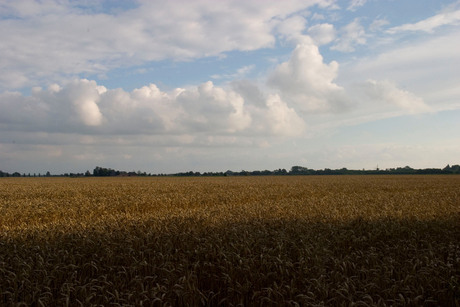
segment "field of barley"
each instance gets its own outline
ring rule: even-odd
[[[151,178],[1,178],[0,183],[0,306],[185,306],[236,306],[460,306],[460,176],[320,176]]]

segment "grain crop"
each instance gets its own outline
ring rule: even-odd
[[[162,177],[112,178],[1,178],[0,183],[0,306],[11,306],[250,306],[460,306],[460,176],[381,176],[299,176],[191,178]]]

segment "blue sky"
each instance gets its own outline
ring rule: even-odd
[[[334,0],[280,1],[130,1],[6,0],[0,3],[0,51],[0,170],[39,173],[85,172],[97,166],[161,173],[185,171],[209,171],[273,169],[302,165],[311,168],[386,168],[410,165],[417,168],[439,167],[460,162],[460,1]]]

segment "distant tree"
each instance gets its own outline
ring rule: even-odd
[[[50,177],[51,175],[49,171],[46,172],[46,177]]]
[[[120,175],[120,171],[116,171],[112,169],[108,168],[104,168],[97,166],[96,167],[93,171],[93,175],[96,176],[115,176]]]
[[[305,167],[299,166],[293,166],[290,171],[289,173],[293,175],[306,175],[315,173],[316,172]]]
[[[293,174],[297,174],[301,173],[305,170],[307,169],[305,167],[297,166],[292,166],[290,172]]]
[[[88,169],[85,173],[85,176],[88,176],[86,177],[91,176],[91,174],[89,170]]]
[[[93,171],[93,175],[96,176],[102,176],[102,168],[98,166],[96,166]]]
[[[273,170],[273,174],[278,175],[286,175],[287,173],[286,169],[278,169],[274,171]]]

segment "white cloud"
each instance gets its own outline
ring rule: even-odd
[[[231,83],[229,88],[216,86],[210,81],[200,85],[163,91],[153,84],[129,91],[121,89],[107,89],[93,81],[83,79],[71,81],[61,86],[53,84],[46,89],[34,88],[29,97],[13,92],[0,93],[0,131],[35,131],[49,133],[72,133],[89,136],[106,136],[109,143],[119,141],[108,136],[120,135],[123,142],[127,142],[126,135],[156,136],[155,143],[160,144],[206,144],[210,139],[237,142],[244,137],[260,137],[305,135],[311,131],[334,126],[347,125],[396,115],[427,112],[433,109],[418,92],[400,88],[400,82],[380,81],[361,82],[363,79],[378,80],[394,80],[378,74],[384,66],[389,69],[398,63],[421,56],[420,61],[433,60],[432,54],[426,59],[419,50],[432,50],[436,43],[424,44],[413,50],[400,49],[366,63],[361,61],[353,63],[355,71],[346,68],[346,74],[355,76],[343,87],[337,81],[339,65],[335,60],[325,64],[316,44],[309,36],[298,35],[298,44],[287,61],[278,65],[267,77],[267,87],[250,81],[238,80]],[[449,49],[437,55],[440,59],[457,50]],[[445,37],[441,45],[446,47],[445,43],[457,44],[449,37]],[[238,70],[237,75],[250,71],[251,65]],[[367,74],[374,68],[375,77]],[[365,67],[370,63],[377,66]]]
[[[184,91],[177,97],[177,101],[183,110],[181,114],[180,122],[185,125],[184,131],[188,131],[191,129],[198,132],[203,131],[215,134],[228,133],[232,133],[246,129],[251,123],[251,117],[245,107],[243,98],[235,92],[231,91],[227,91],[222,88],[216,87],[209,81],[193,89]]]
[[[261,88],[254,82],[246,80],[236,80],[231,83],[233,89],[242,96],[245,101],[258,108],[264,108],[266,105],[266,96],[264,92],[262,92]]]
[[[454,10],[456,11],[443,12],[416,23],[405,24],[397,27],[393,27],[387,30],[388,33],[393,34],[400,32],[409,31],[421,31],[431,33],[437,28],[442,26],[449,25],[460,25],[460,10]]]
[[[371,32],[375,32],[381,30],[381,28],[389,24],[389,21],[384,18],[380,19],[381,18],[374,20],[369,27],[369,29]]]
[[[275,135],[279,135],[298,136],[303,134],[306,130],[306,126],[303,120],[299,116],[293,108],[288,107],[288,105],[284,102],[281,99],[278,95],[270,95],[267,100],[268,113],[268,120],[270,124],[271,129]]]
[[[382,80],[389,80],[422,97],[429,106],[435,109],[445,109],[451,106],[458,107],[458,102],[460,98],[460,92],[457,85],[460,81],[456,63],[460,63],[460,52],[459,31],[453,31],[446,34],[401,45],[372,57],[363,58],[341,66],[341,73],[338,81],[345,84],[358,83],[365,79]]]
[[[312,38],[317,45],[323,45],[331,43],[336,37],[336,32],[334,27],[332,24],[324,23],[322,24],[317,24],[313,26],[308,28],[308,33]]]
[[[211,76],[212,79],[228,79],[232,80],[244,78],[247,75],[255,68],[255,65],[253,63],[252,65],[248,65],[238,68],[235,73],[227,74],[216,74]]]
[[[92,81],[84,79],[72,81],[61,88],[53,86],[45,90],[35,88],[29,96],[11,92],[0,94],[0,131],[33,131],[49,133],[74,133],[88,136],[113,135],[156,135],[165,137],[191,135],[193,143],[196,136],[204,135],[213,136],[238,135],[297,135],[303,131],[303,120],[277,96],[270,96],[262,99],[262,103],[247,101],[235,90],[216,87],[211,81],[186,89],[176,89],[169,92],[163,92],[154,84],[127,92],[121,89],[108,90]],[[87,144],[94,139],[85,138],[83,144]]]
[[[281,98],[301,112],[305,113],[316,112],[332,112],[342,110],[346,103],[346,98],[344,95],[343,88],[334,83],[338,70],[338,63],[334,61],[326,65],[317,47],[309,37],[305,37],[303,43],[298,44],[293,52],[289,61],[280,64],[273,73],[269,76],[268,83],[271,87],[278,89],[280,94]]]
[[[21,0],[5,0],[0,6],[0,14],[7,16],[16,16],[20,18],[32,17],[34,16],[47,14],[51,13],[56,14],[65,12],[66,8],[62,4],[57,2],[53,0],[46,0],[38,2],[37,1]]]
[[[289,41],[293,41],[295,42],[301,37],[304,30],[307,22],[303,16],[299,16],[298,15],[288,18],[283,21],[278,25],[277,30],[282,37]]]
[[[322,14],[314,13],[312,17],[311,16],[311,20],[324,20],[326,17]]]
[[[218,138],[223,142],[239,142],[246,137],[302,136],[324,119],[337,123],[337,117],[331,116],[314,118],[313,114],[319,111],[323,114],[343,114],[344,108],[343,104],[349,101],[344,89],[333,83],[337,66],[320,62],[312,62],[311,55],[315,55],[314,45],[298,46],[290,61],[280,65],[270,78],[272,83],[279,77],[292,84],[280,84],[276,93],[264,94],[257,85],[241,81],[235,82],[232,89],[217,87],[210,81],[194,87],[163,92],[154,84],[127,92],[120,89],[109,90],[85,79],[73,81],[61,87],[54,85],[45,90],[36,88],[29,97],[18,93],[3,93],[0,97],[0,131],[11,133],[29,131],[67,135],[70,133],[84,137],[73,141],[86,146],[109,144],[120,145],[140,145],[135,140],[140,136],[139,142],[145,142],[145,136],[155,137],[154,142],[157,146],[193,144],[203,146],[214,144]],[[430,111],[421,99],[407,91],[401,90],[389,82],[370,81],[360,85],[359,94],[352,96],[359,101],[354,110],[347,110],[348,123],[359,118],[361,113],[380,114],[393,110],[401,110],[399,114],[416,113]],[[314,64],[313,71],[303,70]],[[68,136],[57,142],[68,142]],[[47,139],[34,137],[34,142]],[[292,67],[299,67],[300,71],[293,71]]]
[[[387,80],[383,81],[368,80],[368,81],[359,85],[359,94],[363,95],[363,101],[369,101],[375,104],[393,105],[411,114],[416,113],[423,113],[431,111],[431,109],[421,98],[406,90],[399,89],[395,84]]]
[[[249,51],[274,46],[276,39],[276,28],[286,19],[297,18],[292,15],[314,5],[325,7],[332,5],[332,1],[318,0],[303,1],[299,0],[284,1],[282,6],[278,1],[265,1],[262,6],[259,2],[233,0],[223,1],[216,5],[211,1],[152,1],[138,2],[138,6],[131,9],[106,13],[90,11],[95,5],[84,7],[75,2],[46,0],[41,2],[27,1],[8,1],[0,6],[0,55],[0,68],[3,72],[0,78],[0,89],[8,89],[40,84],[44,85],[65,80],[83,74],[102,74],[116,67],[124,67],[162,59],[185,60],[218,55],[233,50]]]
[[[106,88],[101,86],[97,86],[96,82],[84,79],[82,80],[74,81],[69,87],[71,89],[69,93],[69,97],[72,102],[76,112],[79,116],[81,120],[85,125],[92,126],[99,126],[102,122],[102,115],[98,106],[97,103],[100,99],[100,95],[106,92],[108,90]]]
[[[360,23],[359,19],[357,18],[350,23],[343,27],[339,31],[339,37],[336,41],[338,42],[330,48],[333,50],[337,50],[343,52],[351,52],[355,51],[355,45],[362,45],[366,44],[366,34],[364,28]]]
[[[368,0],[351,0],[350,3],[350,4],[347,9],[347,10],[354,11],[359,7],[364,6],[367,1]]]

